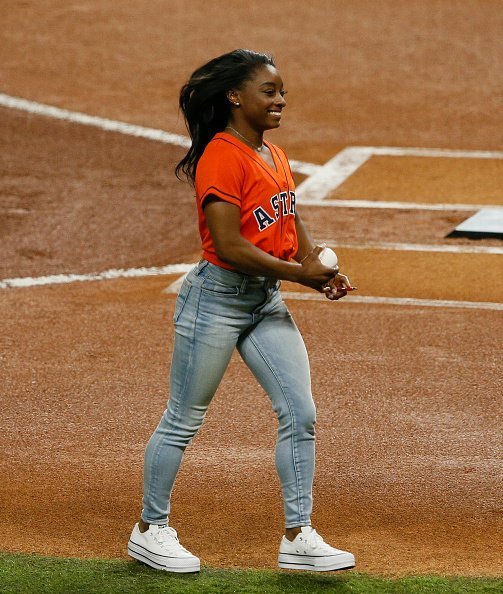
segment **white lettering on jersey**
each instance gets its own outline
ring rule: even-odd
[[[263,206],[254,209],[253,213],[257,222],[259,231],[261,232],[277,222],[280,219],[280,210],[282,217],[291,215],[295,216],[296,208],[295,192],[292,191],[288,192],[282,192],[273,196],[270,200],[272,211],[268,212]]]

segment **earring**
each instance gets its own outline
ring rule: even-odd
[[[233,104],[236,106],[240,106],[240,104],[241,103],[237,102]]]

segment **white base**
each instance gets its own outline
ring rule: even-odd
[[[499,207],[489,208],[483,208],[455,228],[455,232],[459,234],[465,233],[497,235],[503,235],[503,208]]]

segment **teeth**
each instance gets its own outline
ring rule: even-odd
[[[272,111],[268,112],[274,115],[281,115],[281,112],[277,111]]]

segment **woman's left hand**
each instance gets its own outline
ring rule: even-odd
[[[325,287],[323,287],[323,291],[326,297],[330,300],[337,300],[347,295],[348,290],[354,290],[347,276],[339,273],[333,277]]]

